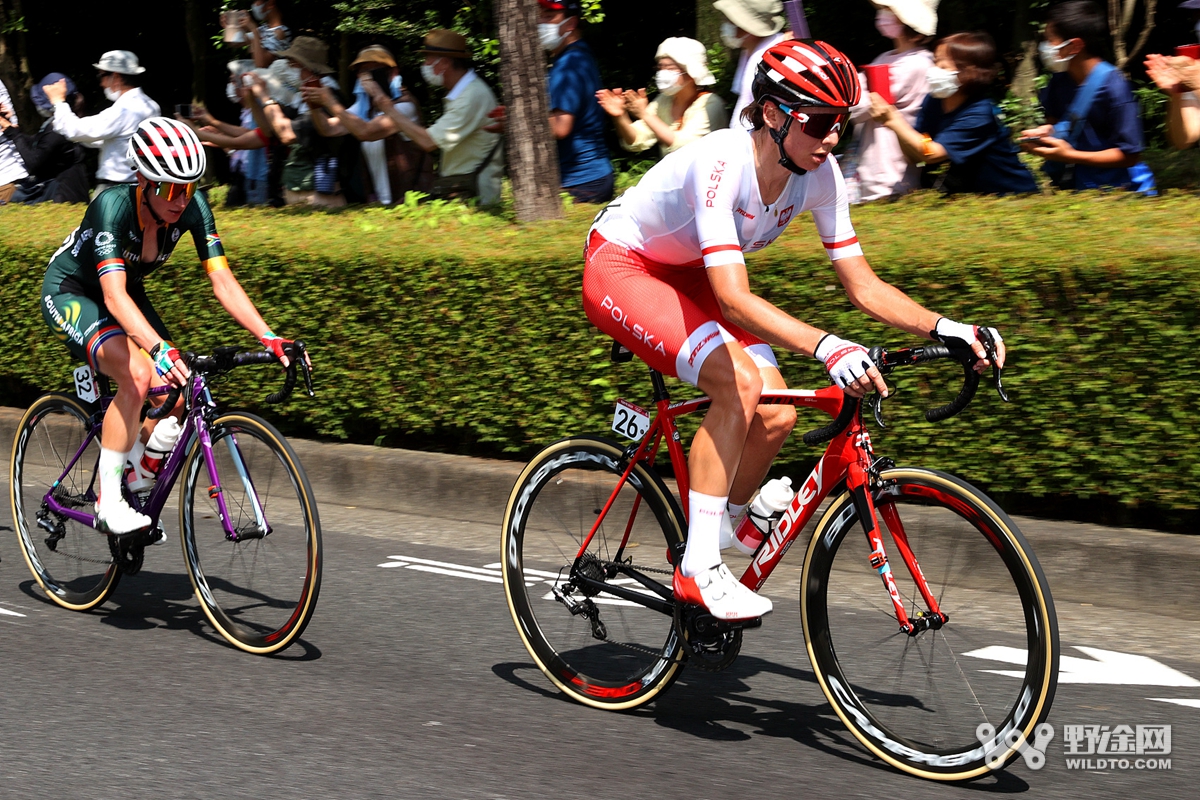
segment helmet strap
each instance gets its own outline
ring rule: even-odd
[[[801,168],[793,162],[787,154],[784,148],[784,142],[788,134],[793,118],[788,114],[781,128],[777,130],[768,126],[768,130],[772,139],[777,144],[780,156],[778,163],[791,172],[798,175],[805,175],[808,171]]]

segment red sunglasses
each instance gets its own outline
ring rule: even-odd
[[[799,123],[801,131],[807,135],[822,141],[831,131],[840,133],[849,116],[848,114],[828,113],[805,114],[797,111],[785,105],[776,103],[779,109]]]
[[[189,200],[193,197],[196,190],[197,184],[194,182],[184,184],[165,182],[158,182],[156,183],[151,183],[152,191],[158,196],[168,202],[170,202],[178,196],[185,193]]]

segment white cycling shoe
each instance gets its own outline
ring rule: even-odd
[[[102,532],[115,535],[122,535],[146,528],[151,524],[150,518],[132,508],[122,497],[115,501],[107,502],[98,501],[95,506],[95,511],[99,528]]]
[[[739,621],[759,618],[773,611],[772,601],[754,592],[737,580],[723,563],[692,578],[685,577],[679,569],[675,570],[673,581],[673,593],[677,600],[702,606],[717,619],[727,621]]]

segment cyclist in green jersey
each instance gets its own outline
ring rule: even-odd
[[[152,117],[141,124],[130,141],[129,155],[139,176],[136,184],[114,186],[99,194],[88,207],[81,224],[69,234],[50,262],[43,282],[41,309],[46,322],[74,355],[115,382],[119,390],[105,415],[98,468],[100,482],[96,513],[101,528],[116,535],[148,527],[150,519],[131,508],[122,495],[121,478],[128,459],[137,464],[155,422],[149,419],[139,427],[140,411],[151,386],[184,386],[189,373],[164,324],[147,299],[143,280],[168,259],[183,233],[190,233],[219,303],[243,327],[254,335],[287,366],[284,347],[292,341],[273,334],[230,270],[205,196],[195,193],[197,181],[204,172],[206,157],[202,143],[190,128],[166,117]]]

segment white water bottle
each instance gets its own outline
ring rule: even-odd
[[[755,553],[765,538],[769,536],[779,514],[789,507],[795,495],[795,491],[791,487],[791,479],[787,477],[767,481],[751,504],[745,517],[735,534],[733,544],[740,551],[748,555]]]
[[[155,426],[140,458],[133,464],[127,464],[127,485],[131,491],[145,491],[151,487],[164,460],[176,444],[182,429],[177,419],[170,415]],[[135,449],[131,456],[137,454]]]

